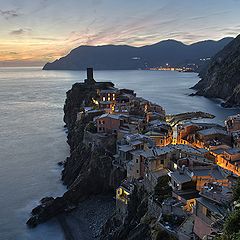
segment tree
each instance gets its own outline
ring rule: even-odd
[[[172,190],[170,186],[169,185],[170,177],[167,175],[163,176],[162,176],[158,178],[158,181],[154,189],[154,197],[159,201],[161,202],[166,198],[170,196],[171,196],[171,192]]]

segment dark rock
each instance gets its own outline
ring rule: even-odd
[[[58,162],[59,167],[60,166],[63,166],[64,165],[64,161],[62,161]]]
[[[31,228],[35,228],[38,224],[39,223],[37,217],[38,216],[34,216],[30,217],[28,221],[25,223]]]
[[[62,177],[63,183],[67,185],[68,191],[61,197],[54,198],[50,197],[43,198],[40,205],[32,210],[32,215],[26,223],[31,227],[35,227],[37,224],[42,223],[55,216],[62,213],[74,210],[79,203],[80,202],[92,195],[99,194],[103,194],[111,192],[115,186],[121,182],[121,180],[125,178],[126,173],[114,168],[112,165],[114,150],[110,152],[110,149],[115,149],[115,141],[112,142],[104,148],[98,148],[92,149],[88,146],[84,145],[83,140],[84,130],[87,124],[92,121],[94,116],[90,116],[84,115],[80,121],[76,121],[78,112],[82,109],[83,103],[89,105],[93,104],[91,99],[96,97],[96,85],[90,85],[77,83],[72,86],[72,89],[67,92],[67,96],[64,108],[64,120],[68,129],[67,141],[70,147],[70,156],[65,159],[64,168],[62,172]],[[112,83],[104,82],[97,85],[98,89],[115,86]]]
[[[240,106],[240,34],[235,39],[230,42],[226,47],[217,54],[215,56],[211,61],[206,71],[201,74],[202,80],[197,83],[194,87],[194,89],[198,90],[196,94],[211,98],[222,98],[225,102],[224,107]]]

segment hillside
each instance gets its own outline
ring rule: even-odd
[[[200,74],[202,80],[197,83],[193,88],[198,90],[196,94],[211,98],[221,98],[226,102],[223,104],[225,107],[240,106],[240,35],[239,35],[233,40],[218,53],[214,57],[210,62],[208,68]]]
[[[47,63],[43,68],[45,70],[83,70],[90,66],[97,70],[125,70],[144,69],[148,67],[157,67],[162,66],[168,63],[173,66],[183,66],[190,63],[194,63],[202,66],[202,61],[199,60],[203,58],[208,58],[213,56],[232,40],[232,38],[225,38],[218,41],[214,41],[210,40],[199,42],[189,45],[184,44],[181,42],[173,40],[167,40],[151,45],[140,47],[135,47],[124,45],[115,45],[93,46],[80,46],[74,49],[67,55],[51,63]]]

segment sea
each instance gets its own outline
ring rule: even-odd
[[[0,68],[0,195],[0,240],[41,240],[50,239],[59,240],[64,239],[64,235],[57,221],[52,220],[33,229],[27,228],[25,223],[30,215],[31,209],[36,206],[41,198],[47,196],[61,196],[66,189],[61,182],[61,168],[57,163],[65,159],[69,153],[63,119],[63,109],[66,93],[75,82],[82,82],[86,77],[86,71],[44,71],[39,67],[26,67],[24,68]],[[194,91],[189,88],[198,82],[200,77],[195,73],[187,73],[160,71],[147,71],[140,70],[136,71],[94,71],[94,78],[98,81],[112,81],[117,87],[134,89],[138,96],[141,96],[163,106],[168,114],[172,114],[191,111],[206,111],[217,116],[211,121],[224,125],[224,119],[229,115],[239,113],[240,109],[228,109],[222,108],[218,99],[212,100],[198,96],[188,96]]]

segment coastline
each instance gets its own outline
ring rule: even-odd
[[[89,240],[98,239],[101,231],[102,227],[110,216],[111,216],[114,211],[115,207],[115,203],[112,195],[100,195],[98,196],[94,196],[80,203],[76,210],[68,213],[63,213],[56,217],[64,233],[66,240],[76,240],[74,239],[83,240]]]

